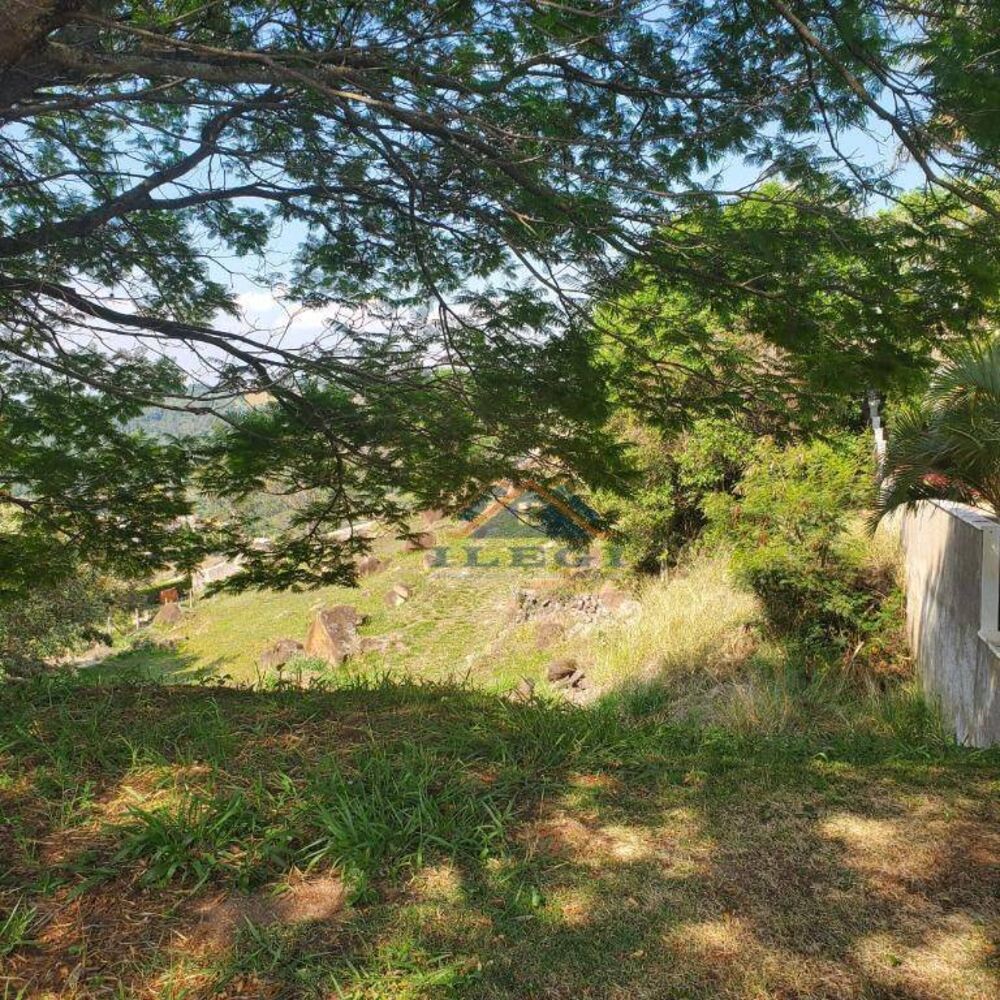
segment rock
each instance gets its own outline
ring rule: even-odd
[[[580,671],[576,659],[568,658],[553,661],[548,667],[547,672],[547,678],[549,682],[555,682],[571,676]]]
[[[367,636],[360,639],[358,652],[362,654],[375,652],[383,655],[389,652],[406,652],[406,645],[402,642],[401,633],[396,632],[378,636]]]
[[[336,605],[324,609],[321,613],[330,621],[335,621],[346,628],[355,630],[367,620],[365,615],[361,613],[352,605]]]
[[[508,696],[511,701],[521,703],[529,702],[534,697],[535,683],[531,678],[522,678]]]
[[[384,600],[387,606],[392,607],[398,607],[407,601],[412,595],[412,590],[408,586],[397,582],[385,595]]]
[[[566,631],[566,626],[561,620],[553,618],[538,621],[535,627],[535,643],[536,649],[543,650],[557,642],[563,637]]]
[[[631,600],[630,595],[625,591],[610,582],[604,585],[598,593],[597,597],[603,607],[614,614],[624,602]]]
[[[425,531],[417,534],[406,540],[404,544],[404,550],[409,552],[420,551],[432,548],[436,545],[436,537],[433,532]]]
[[[378,572],[382,567],[382,562],[376,556],[369,554],[359,559],[356,564],[356,573],[359,578],[371,575]]]
[[[178,603],[174,602],[170,602],[163,605],[158,611],[152,620],[154,625],[172,626],[177,624],[182,620],[183,616],[182,612]]]
[[[357,629],[364,619],[353,606],[339,605],[321,610],[314,619],[310,627],[304,648],[307,656],[316,657],[334,665],[340,665],[346,658],[357,650],[359,643]]]
[[[280,667],[296,656],[300,655],[304,649],[303,644],[294,639],[282,638],[273,643],[262,652],[259,659],[259,663],[262,668],[269,669]]]
[[[587,685],[583,687],[566,686],[563,694],[566,701],[578,707],[582,707],[594,703],[603,693],[603,689],[599,687]]]

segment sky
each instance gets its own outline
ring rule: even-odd
[[[262,283],[251,276],[258,268],[258,261],[230,257],[222,260],[214,275],[236,294],[242,318],[220,317],[217,324],[221,329],[234,330],[245,329],[272,330],[283,346],[298,347],[312,343],[326,331],[331,321],[364,325],[373,322],[372,316],[361,310],[352,312],[339,305],[316,309],[300,307],[286,298],[281,286]],[[894,168],[896,185],[903,190],[918,187],[924,180],[921,170],[915,163],[897,162],[898,143],[888,126],[873,125],[869,131],[857,129],[842,135],[839,141],[841,150],[859,165]],[[715,168],[719,188],[733,190],[750,185],[759,177],[761,168],[735,160]],[[273,261],[290,265],[297,245],[303,234],[300,227],[287,226],[272,243]],[[873,198],[868,210],[875,211],[888,207],[884,198]]]

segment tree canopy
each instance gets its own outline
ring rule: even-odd
[[[262,0],[3,0],[0,7],[0,484],[6,512],[0,556],[17,581],[81,557],[110,569],[165,562],[189,541],[171,528],[189,507],[192,486],[235,500],[261,489],[307,497],[266,557],[252,547],[252,529],[233,520],[210,541],[249,558],[245,582],[314,583],[348,578],[352,550],[329,535],[339,524],[376,516],[402,527],[412,506],[452,501],[533,459],[534,478],[571,471],[595,481],[614,474],[614,449],[605,431],[608,368],[594,359],[592,296],[631,295],[649,279],[637,259],[726,306],[736,289],[756,322],[793,352],[802,341],[786,310],[817,294],[790,279],[759,288],[747,228],[729,225],[726,205],[774,203],[758,180],[783,178],[777,210],[819,222],[829,243],[845,234],[866,262],[839,275],[839,310],[860,281],[865,322],[886,307],[896,319],[853,343],[852,365],[863,365],[873,339],[876,369],[914,349],[904,325],[924,301],[899,303],[870,263],[901,239],[941,253],[975,230],[982,254],[994,254],[998,152],[996,4],[897,0],[777,0],[634,2],[627,0],[436,0],[280,3]],[[898,205],[911,228],[905,237],[850,225],[872,199],[899,200],[887,158],[854,155],[866,132],[899,150],[932,188],[925,200]],[[254,326],[240,313],[239,292],[253,286],[278,289],[287,303],[323,309],[331,317],[322,335],[306,345]],[[219,416],[226,428],[209,441],[151,441],[126,423],[154,403]],[[800,261],[808,269],[814,232],[783,217],[777,222]],[[262,395],[268,405],[233,409],[232,401]],[[752,175],[731,187],[737,168]]]

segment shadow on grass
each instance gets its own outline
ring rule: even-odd
[[[39,910],[34,944],[18,947],[4,960],[10,983],[69,997],[74,989],[123,989],[130,995],[444,997],[987,997],[996,984],[996,945],[990,936],[1000,917],[996,797],[999,754],[963,752],[916,728],[902,733],[855,725],[838,734],[762,737],[626,717],[613,702],[584,711],[541,702],[521,706],[463,686],[356,680],[330,691],[274,691],[123,683],[91,687],[56,679],[1,689],[5,874],[0,877],[3,905],[22,898]],[[236,924],[214,945],[197,915],[209,903],[252,899],[308,871],[341,877],[352,903],[333,921]]]
[[[165,684],[182,684],[216,682],[225,677],[228,661],[221,657],[207,663],[194,655],[180,652],[168,646],[157,646],[149,644],[117,653],[81,670],[80,680],[97,684],[140,684],[148,682],[157,682]]]

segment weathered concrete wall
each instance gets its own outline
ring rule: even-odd
[[[1000,656],[996,647],[981,636],[986,606],[996,599],[997,582],[990,577],[997,572],[988,547],[996,544],[998,522],[985,514],[957,504],[927,500],[902,516],[900,525],[905,561],[908,634],[919,675],[926,693],[939,702],[945,719],[952,725],[959,743],[980,747],[1000,743]],[[995,606],[990,628],[997,626]],[[984,595],[984,569],[987,574]]]

